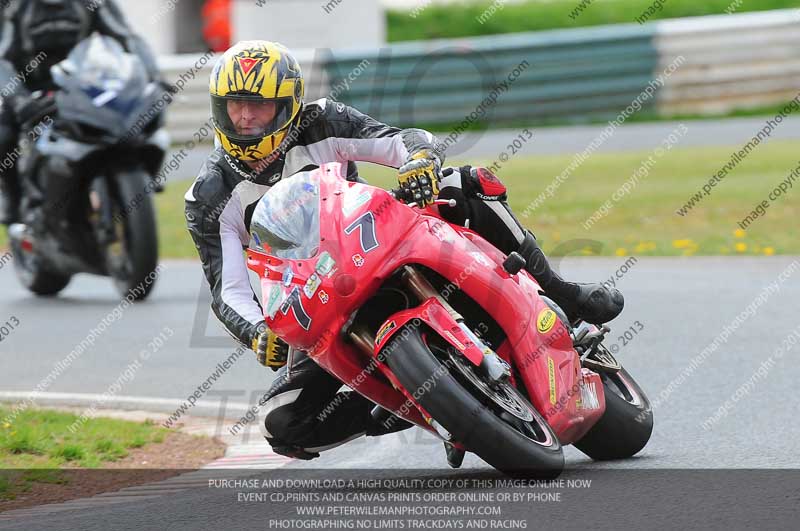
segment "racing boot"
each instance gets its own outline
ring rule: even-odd
[[[583,284],[568,282],[564,280],[552,270],[544,254],[532,233],[526,230],[525,238],[517,252],[526,260],[525,268],[537,281],[551,299],[562,308],[571,322],[580,319],[592,324],[599,325],[610,321],[620,314],[624,305],[624,299],[621,293],[615,288],[609,288],[602,284]]]

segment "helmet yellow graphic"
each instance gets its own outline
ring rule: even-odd
[[[259,40],[239,42],[225,52],[215,65],[210,78],[212,116],[217,136],[226,152],[241,161],[255,161],[268,156],[277,150],[299,118],[304,94],[304,82],[298,62],[285,47],[277,43]]]

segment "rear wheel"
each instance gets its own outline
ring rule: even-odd
[[[417,328],[406,326],[397,332],[384,351],[387,363],[403,386],[416,397],[421,406],[457,441],[499,470],[511,476],[550,478],[558,476],[563,469],[564,459],[560,443],[550,427],[521,393],[508,383],[492,385],[459,353],[432,338],[430,343],[425,341]]]
[[[607,460],[628,458],[639,452],[648,442],[653,430],[653,415],[650,403],[643,391],[623,367],[619,372],[614,373],[600,372],[604,388],[606,407],[604,414],[582,439],[573,445],[594,460]]]
[[[151,194],[145,191],[145,184],[150,181],[150,176],[141,170],[116,175],[111,197],[114,239],[105,249],[107,268],[120,295],[124,297],[130,294],[134,300],[142,300],[148,296],[154,285],[154,277],[146,280],[157,267],[158,257],[158,244],[155,214]]]

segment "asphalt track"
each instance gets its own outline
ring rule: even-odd
[[[800,437],[794,404],[800,371],[795,367],[800,345],[777,351],[794,330],[800,336],[797,302],[800,298],[800,258],[642,258],[615,282],[626,295],[626,310],[612,325],[609,343],[621,345],[618,357],[655,403],[655,434],[637,459],[595,464],[573,448],[567,448],[567,478],[594,478],[596,486],[585,490],[565,489],[563,502],[539,506],[548,524],[575,528],[574,509],[585,515],[608,506],[623,509],[605,517],[607,523],[636,523],[645,505],[664,517],[669,511],[665,504],[696,500],[704,496],[703,512],[727,511],[725,518],[755,518],[759,507],[732,503],[743,497],[771,496],[771,516],[797,514],[798,474],[774,469],[798,469],[797,441]],[[235,347],[207,310],[198,262],[166,261],[151,299],[128,308],[99,335],[94,344],[68,366],[46,391],[70,394],[104,393],[152,338],[169,328],[172,336],[124,384],[118,395],[132,397],[126,406],[167,412],[196,389]],[[0,271],[0,318],[17,318],[20,324],[0,344],[0,390],[25,396],[120,302],[107,278],[78,276],[58,299],[34,299],[19,286],[8,263]],[[112,517],[113,529],[268,528],[265,518],[297,518],[296,505],[238,502],[235,489],[194,488],[162,498],[145,498],[113,507],[92,506],[59,515],[26,517],[0,524],[1,529],[106,529]],[[468,455],[461,471],[448,469],[440,442],[416,429],[384,437],[356,439],[310,462],[294,462],[279,470],[257,472],[263,478],[293,470],[293,477],[330,477],[356,468],[361,479],[498,478],[477,456]],[[224,401],[229,419],[249,402],[253,403],[273,378],[270,370],[260,370],[249,351],[215,382],[193,413],[218,414]],[[578,281],[606,279],[615,274],[624,258],[565,258],[559,265],[563,274]],[[534,518],[530,503],[506,506],[503,518]],[[686,375],[690,363],[727,328],[729,334]],[[625,347],[617,337],[638,320],[644,328]],[[753,482],[753,471],[744,476],[731,469],[772,469],[775,475]],[[173,399],[158,404],[138,403],[136,397]],[[674,469],[729,469],[695,474]],[[727,400],[730,406],[727,413],[709,421]],[[250,442],[259,441],[256,430],[241,435]],[[673,523],[677,525],[694,512],[687,509]],[[73,398],[75,403],[89,405],[87,399]],[[713,483],[715,495],[712,500],[707,493]],[[666,492],[673,496],[651,501]],[[783,505],[790,499],[795,512]],[[641,519],[642,528],[652,521]]]

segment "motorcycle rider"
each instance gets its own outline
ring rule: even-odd
[[[291,375],[286,367],[288,347],[267,328],[262,310],[250,284],[243,251],[250,242],[250,221],[257,202],[272,184],[299,172],[314,169],[327,162],[346,162],[349,181],[358,179],[354,161],[366,161],[399,168],[399,181],[402,188],[416,192],[420,204],[430,204],[436,197],[457,199],[457,207],[439,207],[442,215],[451,222],[465,223],[506,254],[517,251],[526,259],[526,267],[552,299],[561,305],[571,320],[579,316],[592,323],[607,322],[618,315],[624,303],[621,294],[600,284],[582,285],[564,281],[551,268],[532,234],[517,221],[507,203],[506,187],[485,168],[448,168],[439,176],[444,154],[436,151],[436,137],[422,129],[401,129],[383,124],[349,106],[327,99],[304,103],[304,81],[298,63],[285,47],[268,41],[248,41],[235,44],[215,63],[210,80],[211,107],[218,143],[185,196],[187,227],[196,245],[212,295],[212,309],[231,335],[255,351],[259,362],[280,372],[262,400],[265,416],[265,437],[276,453],[303,459],[315,458],[322,451],[364,434],[381,435],[388,430],[369,415],[373,404],[355,392],[336,393],[342,384],[301,352],[292,352]],[[328,415],[319,414],[335,398],[338,405]],[[393,422],[391,430],[407,428],[408,422]]]
[[[2,28],[0,32],[0,87],[3,91],[0,106],[0,156],[15,162],[16,158],[9,155],[17,149],[21,125],[38,120],[47,113],[52,102],[32,97],[32,91],[55,89],[49,68],[63,60],[77,43],[95,31],[119,41],[126,51],[137,55],[141,58],[152,80],[161,80],[154,56],[144,41],[132,32],[116,2],[111,0],[12,0],[2,3],[6,6],[2,16]],[[0,170],[0,187],[2,191],[0,205],[0,223],[8,225],[18,221],[21,190],[16,164],[4,164]]]

